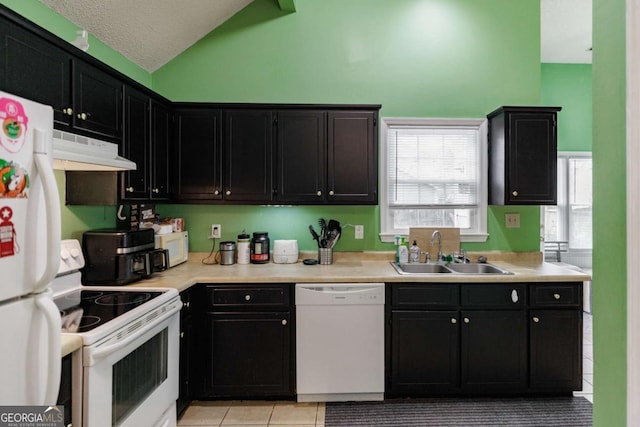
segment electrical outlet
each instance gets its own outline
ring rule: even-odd
[[[212,224],[211,227],[211,231],[210,238],[214,238],[218,239],[221,238],[221,225],[219,224]]]
[[[518,213],[506,213],[505,216],[505,227],[508,228],[520,228],[520,214]]]
[[[363,239],[364,237],[364,226],[362,225],[355,225],[355,239]]]

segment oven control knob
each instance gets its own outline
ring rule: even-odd
[[[72,248],[70,252],[71,257],[74,258],[74,259],[79,257],[81,253],[80,252],[77,248]]]
[[[60,257],[63,261],[67,261],[69,259],[70,255],[69,251],[66,249],[62,249],[60,253]]]

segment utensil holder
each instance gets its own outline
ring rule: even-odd
[[[318,258],[319,264],[324,265],[328,265],[333,263],[333,249],[331,248],[319,248],[318,251]]]

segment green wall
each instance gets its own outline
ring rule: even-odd
[[[594,389],[594,426],[624,426],[626,422],[626,289],[627,285],[626,268],[626,144],[625,27],[625,0],[593,0],[593,139],[594,206],[593,215],[594,234],[593,239],[593,283]]]
[[[445,0],[298,0],[295,13],[282,12],[273,0],[256,0],[232,18],[153,74],[153,88],[173,101],[320,103],[382,103],[381,117],[483,117],[499,105],[540,104],[540,63],[539,0]],[[353,240],[353,229],[346,229],[337,250],[376,250],[393,248],[379,241],[379,207],[317,207],[265,208],[217,206],[159,206],[160,214],[184,216],[191,234],[192,250],[203,251],[210,247],[206,238],[211,222],[223,224],[223,239],[233,239],[242,227],[250,231],[267,230],[281,238],[296,238],[303,249],[314,249],[307,227],[319,217],[333,217],[343,223],[365,224],[365,240]],[[539,209],[535,207],[510,207],[508,212],[521,212],[522,227],[516,231],[503,228],[504,207],[490,207],[488,213],[490,238],[485,244],[464,244],[470,250],[497,249],[527,251],[539,249]],[[278,225],[286,217],[286,225]]]
[[[562,110],[558,114],[558,151],[592,151],[592,64],[567,64],[543,63],[541,67],[541,86],[542,92],[541,99],[542,105],[555,105],[562,106]]]

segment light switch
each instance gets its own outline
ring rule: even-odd
[[[518,213],[506,213],[505,216],[505,227],[508,228],[520,228],[520,214]]]

